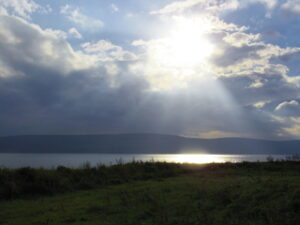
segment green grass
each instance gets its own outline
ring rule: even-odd
[[[149,170],[143,170],[144,175],[136,179],[128,179],[116,184],[109,184],[86,190],[74,190],[67,193],[59,193],[52,196],[39,195],[22,197],[14,200],[7,200],[0,202],[0,224],[11,225],[58,225],[62,224],[109,225],[199,225],[207,224],[216,225],[272,225],[293,225],[300,224],[300,162],[273,162],[271,163],[211,164],[203,166],[170,164],[158,167],[168,168],[169,173],[163,177],[156,178],[146,175],[147,171],[152,173],[155,165],[149,169],[149,165],[145,165]],[[122,165],[123,169],[131,165]],[[140,164],[141,169],[145,164]]]

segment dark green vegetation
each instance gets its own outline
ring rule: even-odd
[[[288,154],[295,155],[300,153],[300,140],[278,141],[240,138],[227,138],[209,139],[189,138],[172,135],[150,134],[104,134],[102,135],[38,135],[16,136],[0,137],[0,152],[5,153],[115,153],[162,154],[185,153],[227,154],[281,154],[286,155]]]
[[[69,169],[61,167],[54,170],[35,170],[31,169],[11,170],[1,170],[1,186],[3,186],[3,179],[14,181],[17,189],[19,185],[29,188],[25,184],[35,188],[36,194],[33,198],[34,191],[26,193],[20,192],[10,197],[22,197],[14,200],[1,200],[0,205],[0,224],[11,225],[44,225],[58,224],[115,225],[199,225],[207,224],[217,225],[267,225],[292,225],[300,224],[300,162],[286,161],[282,162],[223,164],[193,165],[186,165],[159,163],[133,163],[108,167],[91,168],[87,166],[81,169]],[[45,196],[45,194],[54,194],[62,190],[60,186],[52,189],[50,187],[62,183],[69,193],[59,194],[52,196]],[[93,189],[69,192],[69,190],[84,189],[92,188]],[[40,192],[37,190],[53,190]],[[44,185],[49,188],[42,189]],[[103,178],[106,182],[100,182]],[[36,183],[41,183],[39,187]],[[23,176],[28,178],[19,178]]]
[[[55,169],[36,169],[27,167],[18,169],[0,169],[0,200],[9,200],[19,198],[26,198],[34,196],[51,195],[78,190],[92,189],[99,188],[106,186],[131,182],[137,180],[157,179],[169,177],[181,174],[186,170],[178,164],[172,164],[156,162],[135,162],[124,164],[120,163],[112,166],[99,165],[98,167],[92,167],[87,163],[81,168],[73,169],[60,166]]]

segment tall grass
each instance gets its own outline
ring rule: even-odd
[[[36,169],[28,167],[17,169],[0,168],[0,200],[9,200],[19,198],[25,198],[37,196],[51,195],[79,190],[84,190],[119,184],[126,183],[138,180],[159,179],[186,174],[192,174],[197,173],[201,170],[201,174],[221,173],[226,170],[226,173],[234,172],[235,174],[240,173],[244,173],[250,178],[256,174],[267,172],[281,172],[298,173],[300,167],[298,161],[280,161],[260,162],[252,163],[248,162],[238,163],[212,163],[204,165],[157,162],[152,161],[148,162],[133,161],[133,162],[124,164],[123,161],[111,166],[99,165],[93,168],[88,162],[79,168],[69,168],[61,166],[51,169],[43,169],[45,168]]]
[[[127,164],[119,163],[111,166],[99,165],[93,168],[88,162],[79,168],[69,168],[62,166],[52,169],[36,169],[28,167],[17,169],[10,169],[4,168],[0,169],[0,200],[5,200],[23,197],[27,197],[43,195],[52,195],[58,193],[62,193],[77,190],[91,189],[113,184],[119,184],[137,180],[156,179],[173,176],[183,173],[186,170],[178,164],[174,164],[159,162],[141,162],[135,161]]]

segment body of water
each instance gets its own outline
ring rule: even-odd
[[[161,161],[183,163],[200,163],[223,162],[238,162],[247,161],[251,162],[258,161],[267,161],[267,159],[270,155],[224,155],[202,154],[132,154],[10,154],[2,153],[0,156],[0,167],[15,168],[26,167],[28,166],[36,168],[40,167],[49,168],[55,167],[61,165],[68,167],[78,167],[82,166],[86,163],[89,162],[92,166],[96,166],[100,164],[111,165],[113,164],[130,162],[134,160],[145,161]],[[271,155],[275,160],[285,159],[288,155]]]

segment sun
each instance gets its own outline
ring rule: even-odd
[[[176,20],[176,24],[173,29],[170,30],[167,36],[159,40],[157,45],[155,49],[153,49],[152,55],[158,63],[162,66],[181,68],[187,68],[196,67],[206,62],[209,57],[213,54],[214,47],[207,37],[206,37],[211,28],[210,24],[202,21],[202,23],[198,20],[194,20],[181,18]]]
[[[188,87],[189,82],[210,79],[211,77],[213,67],[211,61],[212,56],[217,52],[215,45],[209,37],[214,28],[214,23],[210,18],[200,17],[194,18],[180,17],[172,18],[171,22],[167,23],[167,26],[161,26],[157,32],[157,38],[147,41],[139,40],[134,42],[134,46],[142,46],[145,50],[144,54],[140,55],[145,59],[144,63],[138,63],[132,66],[131,70],[138,74],[142,73],[149,83],[149,89],[153,91],[174,91]]]

